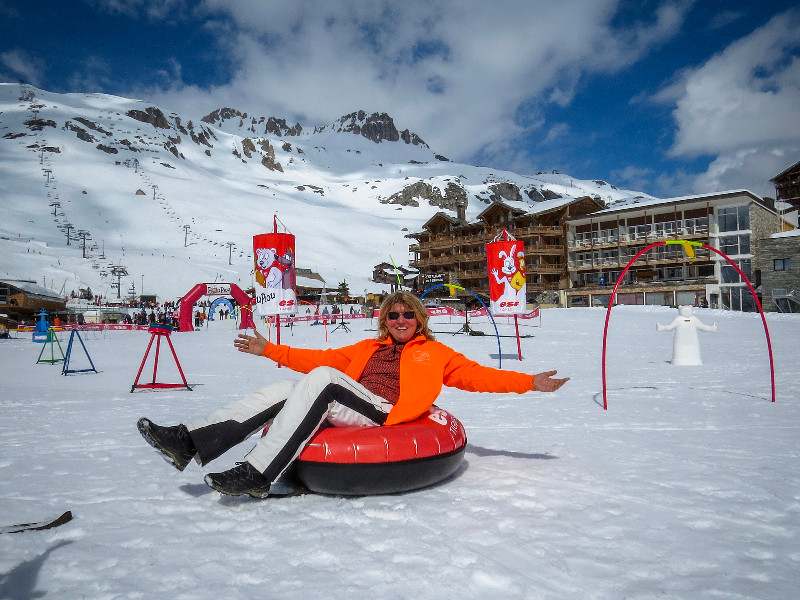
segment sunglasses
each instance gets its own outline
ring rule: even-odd
[[[399,319],[401,314],[407,320],[411,320],[416,318],[415,312],[411,311],[407,311],[402,313],[391,311],[387,313],[387,320],[391,320],[393,321]]]

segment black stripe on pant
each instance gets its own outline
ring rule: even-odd
[[[205,465],[217,458],[261,429],[274,419],[285,403],[285,400],[275,404],[264,411],[242,422],[229,420],[190,431],[190,436],[197,450],[201,465]]]
[[[325,420],[333,404],[337,403],[358,413],[370,419],[377,425],[383,425],[388,415],[373,404],[354,392],[350,388],[330,382],[322,391],[313,402],[309,410],[283,447],[262,474],[270,481],[275,481],[289,465],[298,452],[319,429]]]

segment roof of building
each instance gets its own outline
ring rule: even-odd
[[[701,201],[722,200],[739,196],[748,196],[752,201],[756,202],[765,209],[775,212],[774,209],[764,205],[762,199],[754,193],[747,190],[732,190],[720,192],[685,196],[662,199],[663,198],[646,198],[636,199],[629,201],[615,203],[603,209],[589,215],[571,218],[570,220],[583,219],[621,212],[640,210],[655,206],[686,203]]]
[[[326,285],[325,281],[320,276],[314,277],[310,277],[306,275],[302,275],[296,272],[296,286],[309,289],[324,289]]]
[[[584,196],[579,198],[569,197],[565,197],[537,202],[533,205],[527,205],[523,207],[513,206],[505,202],[499,200],[495,200],[478,215],[476,221],[465,221],[441,211],[436,212],[422,227],[426,228],[438,218],[443,218],[449,221],[454,225],[458,227],[462,227],[474,225],[479,222],[484,215],[490,211],[495,210],[499,207],[516,213],[519,215],[527,214],[532,215],[536,215],[548,213],[578,202],[582,202],[591,197]],[[415,233],[410,233],[405,237],[414,237]]]
[[[26,280],[5,279],[0,280],[0,284],[5,284],[12,288],[15,288],[29,296],[62,301],[65,301],[65,297],[60,295],[54,291],[39,285],[34,282]]]
[[[786,176],[796,171],[800,171],[800,162],[798,162],[793,165],[789,167],[779,174],[769,180],[772,182],[777,183]]]
[[[777,233],[771,235],[770,238],[789,238],[800,237],[800,229],[793,229],[795,230],[781,232]]]

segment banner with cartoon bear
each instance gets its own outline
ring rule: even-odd
[[[518,240],[504,240],[487,243],[487,259],[490,284],[490,308],[493,315],[510,315],[526,313],[526,288],[524,244]]]
[[[255,268],[254,272],[255,302],[255,313],[261,316],[293,314],[297,312],[295,257],[295,235],[287,233],[268,233],[254,236],[253,241]]]

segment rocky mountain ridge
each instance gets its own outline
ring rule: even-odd
[[[32,240],[23,253],[39,252],[43,243],[55,259],[40,267],[0,269],[0,276],[61,279],[97,289],[109,284],[110,263],[127,265],[127,273],[153,273],[148,256],[178,261],[185,276],[163,276],[166,296],[198,279],[247,281],[251,267],[247,257],[252,235],[265,230],[276,212],[296,235],[315,240],[313,256],[299,262],[332,279],[361,278],[366,286],[373,266],[385,258],[387,244],[400,265],[409,248],[405,232],[419,230],[436,211],[443,210],[470,221],[495,199],[520,208],[531,208],[551,198],[595,195],[609,202],[634,195],[601,182],[579,181],[562,174],[523,175],[451,162],[434,153],[421,137],[407,129],[399,130],[389,114],[355,111],[325,126],[292,125],[277,117],[253,117],[233,108],[219,108],[199,118],[142,101],[99,94],[57,94],[17,84],[0,84],[0,174],[5,182],[0,197],[8,212],[0,226],[0,238]],[[89,232],[91,237],[73,262],[77,231]]]

